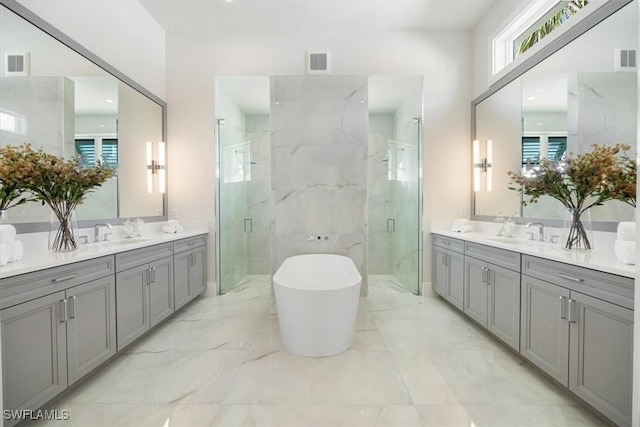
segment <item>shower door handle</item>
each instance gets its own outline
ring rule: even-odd
[[[244,232],[247,233],[252,233],[252,219],[248,218],[246,219],[244,219]]]
[[[393,233],[396,231],[395,220],[396,219],[390,218],[388,219],[387,220],[387,232],[389,233]]]

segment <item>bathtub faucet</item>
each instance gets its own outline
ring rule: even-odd
[[[310,236],[307,237],[307,241],[310,241],[321,240],[321,236],[308,235]]]

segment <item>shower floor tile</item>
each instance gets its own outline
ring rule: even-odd
[[[201,297],[153,331],[68,394],[46,409],[69,410],[69,421],[39,421],[37,426],[144,426],[165,427],[188,426],[474,426],[603,426],[607,424],[573,399],[559,386],[541,375],[441,299],[404,293],[374,292],[360,300],[354,343],[350,349],[334,357],[308,358],[289,354],[280,343],[278,318],[268,276],[255,278],[254,287],[215,297]]]

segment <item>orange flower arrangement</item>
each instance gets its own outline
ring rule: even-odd
[[[29,200],[35,200],[48,205],[53,211],[60,223],[60,230],[51,247],[56,250],[72,250],[77,248],[70,222],[72,214],[77,206],[82,203],[89,192],[93,191],[108,179],[114,175],[115,171],[99,163],[96,167],[82,168],[78,160],[67,160],[61,157],[47,153],[41,148],[35,151],[29,143],[18,147],[10,146],[0,148],[0,182],[2,189],[0,196],[5,196],[2,203],[13,206]],[[30,193],[30,196],[15,202],[23,193]]]
[[[523,199],[523,204],[535,203],[542,195],[547,195],[561,202],[574,218],[565,246],[568,249],[577,248],[592,249],[579,216],[594,206],[600,205],[609,200],[619,200],[635,206],[636,176],[636,162],[625,154],[630,149],[630,145],[620,144],[613,146],[603,146],[595,144],[591,152],[565,157],[558,161],[543,159],[534,167],[528,167],[522,172],[507,172],[511,178],[510,184],[518,184],[518,187],[510,186],[509,189],[518,191],[530,199]]]

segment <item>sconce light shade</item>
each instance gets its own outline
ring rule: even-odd
[[[486,191],[491,193],[492,189],[492,140],[487,140],[486,155]]]
[[[147,192],[152,194],[153,190],[153,149],[152,142],[146,142],[146,167],[147,167],[146,171],[147,181]]]
[[[159,159],[158,163],[159,167],[158,174],[158,191],[164,194],[166,191],[166,163],[165,142],[158,142],[158,159]]]
[[[480,149],[478,140],[473,140],[473,178],[474,192],[480,191]]]
[[[152,193],[154,188],[154,174],[158,176],[157,188],[160,193],[166,193],[166,163],[165,142],[158,142],[157,148],[158,162],[153,159],[153,142],[146,142],[147,184],[147,189],[148,193]]]

